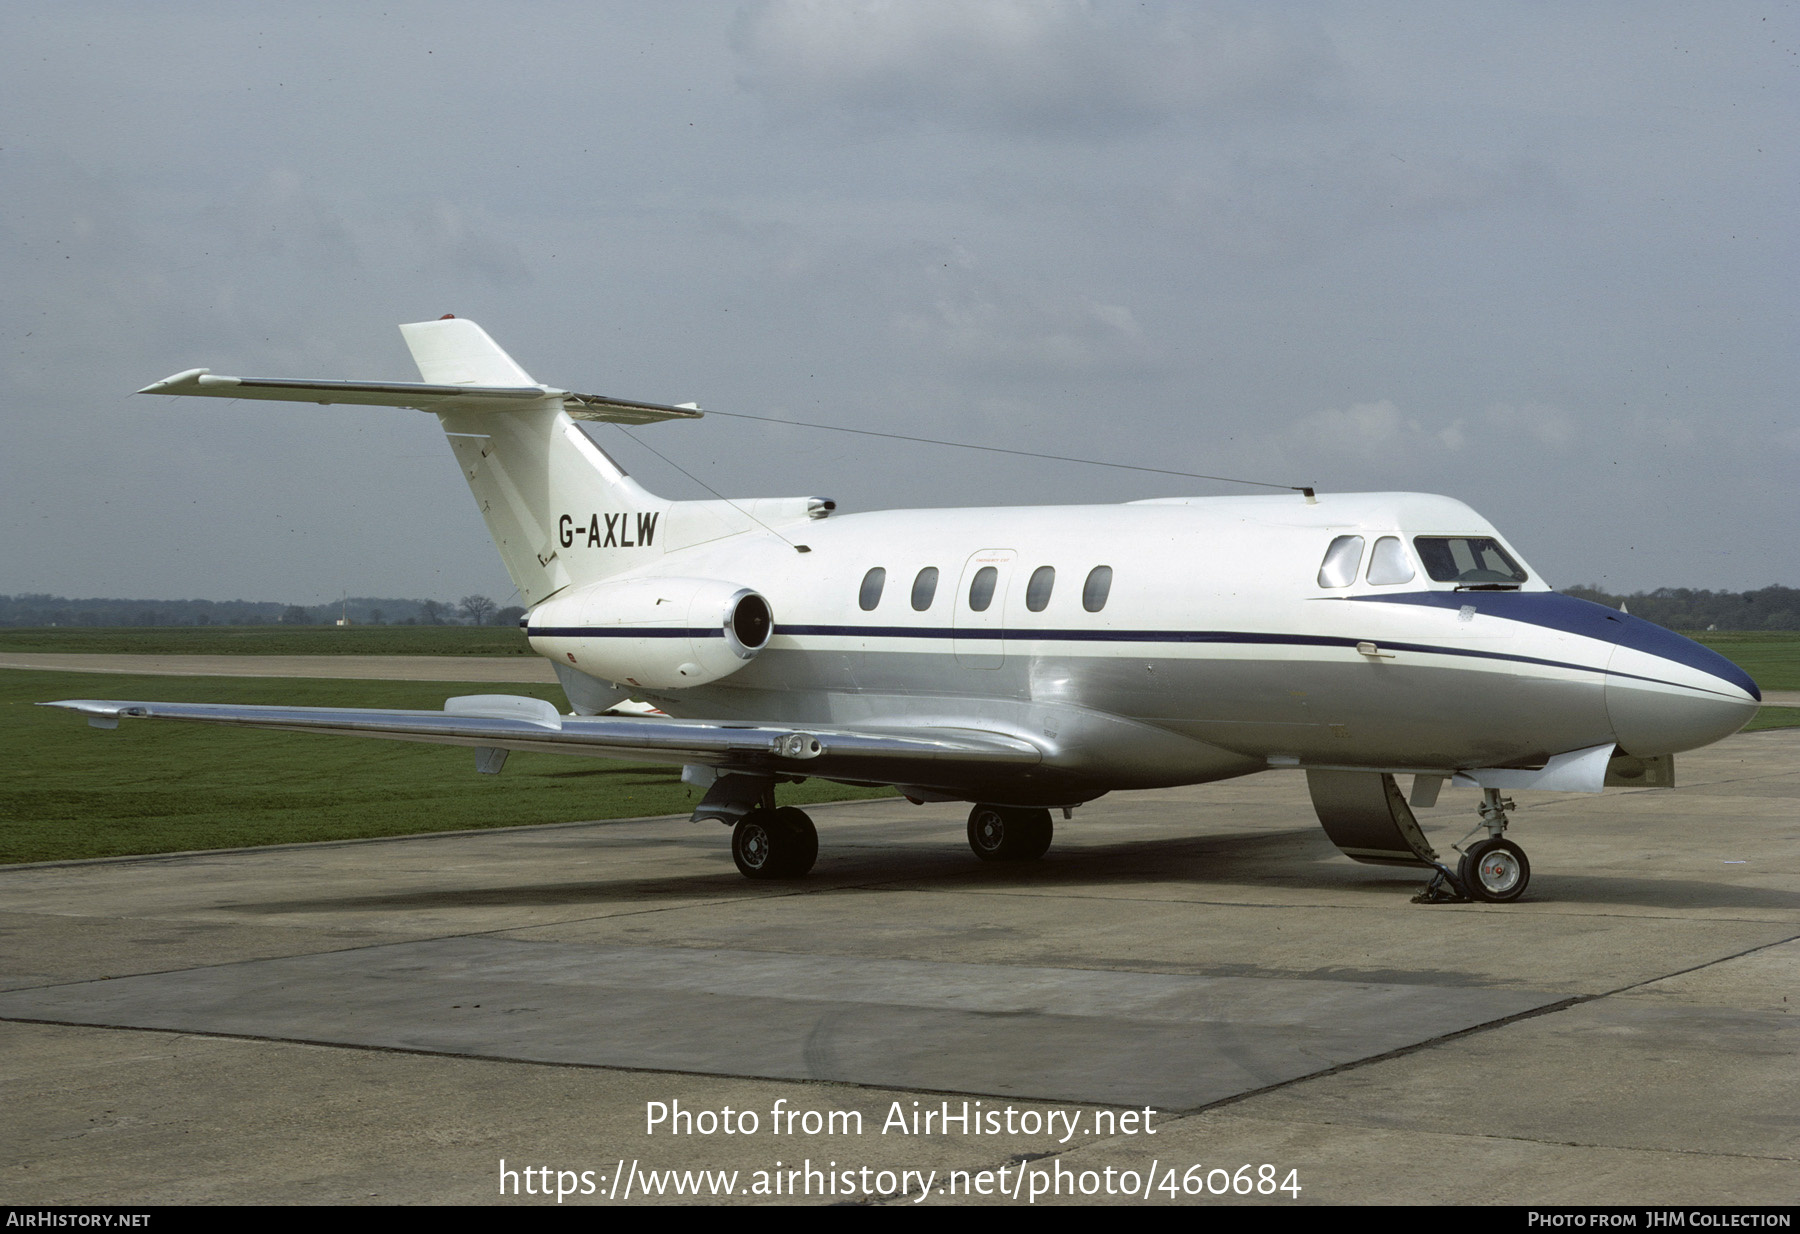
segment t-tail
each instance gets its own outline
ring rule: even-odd
[[[437,415],[514,584],[529,607],[560,592],[647,566],[666,552],[731,535],[822,516],[832,503],[810,498],[670,502],[647,491],[584,433],[577,420],[640,425],[702,416],[699,409],[576,393],[537,383],[473,321],[449,317],[399,327],[421,374],[421,383],[225,377],[194,368],[147,387],[141,393],[410,407]]]
[[[530,606],[569,586],[596,581],[634,568],[659,549],[658,532],[666,532],[670,503],[644,489],[586,435],[565,405],[571,396],[540,386],[473,321],[452,318],[400,326],[425,384],[537,388],[543,395],[503,409],[451,405],[434,408],[512,580]]]

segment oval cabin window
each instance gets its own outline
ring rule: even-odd
[[[919,571],[913,584],[911,595],[911,607],[916,611],[922,612],[929,609],[934,599],[940,573],[936,567],[925,567]]]
[[[1101,565],[1092,569],[1088,575],[1083,588],[1083,608],[1090,613],[1095,613],[1103,610],[1108,598],[1113,575],[1113,567]]]
[[[992,566],[985,566],[977,571],[971,583],[969,594],[969,606],[972,611],[985,612],[992,602],[997,583],[997,569]]]
[[[859,605],[863,611],[872,611],[879,605],[884,587],[886,570],[877,566],[869,570],[862,581],[859,596]]]

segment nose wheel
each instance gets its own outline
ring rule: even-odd
[[[1464,853],[1458,865],[1458,878],[1471,898],[1493,903],[1507,903],[1518,899],[1526,889],[1530,878],[1530,865],[1522,849],[1509,840],[1491,838],[1471,846]]]
[[[1530,881],[1530,865],[1523,849],[1503,836],[1509,821],[1508,812],[1515,807],[1513,802],[1502,797],[1497,789],[1485,788],[1479,812],[1481,820],[1475,829],[1487,828],[1489,837],[1464,849],[1454,875],[1446,865],[1434,863],[1437,871],[1431,882],[1413,901],[1425,904],[1459,903],[1471,900],[1493,903],[1508,903],[1519,900]]]

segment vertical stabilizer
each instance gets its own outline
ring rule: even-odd
[[[425,383],[497,386],[528,386],[537,384],[478,324],[465,319],[448,318],[435,321],[404,324],[399,327]]]
[[[668,502],[646,491],[588,437],[565,411],[563,392],[546,389],[543,399],[523,399],[514,406],[438,410],[438,417],[510,575],[526,604],[534,606],[566,587],[594,581],[644,565],[662,554]],[[514,387],[537,385],[477,324],[454,318],[399,327],[427,383]]]

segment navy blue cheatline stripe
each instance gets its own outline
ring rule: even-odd
[[[532,627],[527,629],[528,638],[696,638],[724,637],[723,627],[704,628],[607,626],[603,627]]]
[[[1043,642],[1049,641],[1129,643],[1271,645],[1355,648],[1361,640],[1349,637],[1226,631],[1190,631],[1023,629],[1004,630],[988,628],[970,630],[936,627],[814,625],[777,625],[771,634],[791,636],[885,638],[944,640]],[[1382,649],[1436,655],[1513,662],[1589,673],[1697,690],[1693,685],[1588,665],[1478,649],[1381,641]],[[723,637],[721,629],[543,627],[528,630],[529,637],[624,638]]]
[[[1582,599],[1553,592],[1459,592],[1429,591],[1384,595],[1376,594],[1345,597],[1349,601],[1415,605],[1448,609],[1471,607],[1481,614],[1600,640],[1670,660],[1726,681],[1761,701],[1760,690],[1752,678],[1738,665],[1714,651],[1651,622]]]

